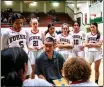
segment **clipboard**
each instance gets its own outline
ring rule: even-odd
[[[57,86],[69,86],[65,78],[63,78],[54,80],[53,81],[56,87]]]

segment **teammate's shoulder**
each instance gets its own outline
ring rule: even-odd
[[[28,79],[23,82],[23,86],[52,86],[52,84],[51,84],[45,80],[44,79],[36,78],[34,79]],[[40,83],[41,83],[41,84],[40,85]]]
[[[52,84],[51,84],[47,81],[43,79],[37,78],[35,80],[37,84],[38,82],[37,86],[52,86]],[[40,83],[41,83],[41,84],[40,85]]]
[[[99,85],[94,82],[88,81],[87,85],[88,83],[89,85],[90,86],[97,86]]]
[[[12,31],[10,28],[6,28],[6,29],[2,31],[2,35],[8,35],[8,33]]]
[[[48,32],[45,36],[48,37],[46,36],[50,36],[50,34]]]
[[[34,80],[32,79],[27,79],[23,82],[23,86],[34,86]]]
[[[85,34],[85,31],[82,31],[82,30],[78,33]]]
[[[28,28],[22,28],[22,32],[23,31],[29,32],[31,30]]]
[[[73,34],[73,31],[70,31],[69,33],[70,35]]]
[[[72,35],[70,34],[67,36],[72,38]]]
[[[58,36],[62,36],[61,32],[60,34],[56,35]]]
[[[87,32],[89,33],[86,33],[86,35],[91,35],[91,32]]]

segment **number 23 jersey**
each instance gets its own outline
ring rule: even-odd
[[[4,49],[10,47],[19,47],[23,48],[26,53],[28,53],[27,44],[27,34],[26,29],[22,29],[19,31],[18,32],[13,30],[13,28],[11,28],[6,30],[5,29],[4,34],[3,32],[1,39],[2,37],[2,49]]]

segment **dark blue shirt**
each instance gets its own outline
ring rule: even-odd
[[[62,55],[55,51],[54,50],[52,59],[49,59],[44,51],[40,56],[38,56],[40,57],[36,59],[35,68],[36,66],[35,71],[37,75],[43,75],[46,79],[48,81],[52,83],[53,83],[52,80],[59,79],[63,76],[62,75],[61,73],[63,72],[61,72],[63,65],[64,61],[65,61]]]

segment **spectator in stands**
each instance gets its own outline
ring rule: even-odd
[[[58,22],[59,20],[55,15],[53,18],[53,22]]]
[[[61,54],[57,53],[59,52],[54,51],[54,47],[55,43],[53,38],[51,37],[47,37],[44,41],[44,43],[45,51],[40,54],[42,55],[38,56],[40,57],[36,59],[35,65],[36,69],[35,67],[36,74],[37,74],[39,78],[45,79],[51,83],[53,83],[53,80],[58,79],[60,79],[62,76],[61,72],[63,65],[64,61],[65,61]]]
[[[71,58],[64,63],[63,68],[63,74],[64,76],[67,80],[69,84],[69,86],[80,86],[78,87],[83,86],[98,86],[96,83],[92,82],[89,81],[89,80],[91,73],[91,68],[89,64],[84,60],[84,58],[73,57]]]
[[[22,87],[22,85],[25,86],[52,86],[52,84],[51,84],[46,81],[42,79],[36,78],[38,79],[34,78],[36,79],[25,79],[27,74],[28,68],[28,57],[25,51],[21,48],[17,47],[12,47],[14,48],[10,47],[12,48],[8,48],[1,51],[1,77],[2,75],[1,81],[1,83],[2,81],[1,86],[8,86],[12,87],[13,85],[13,87],[17,86]]]

